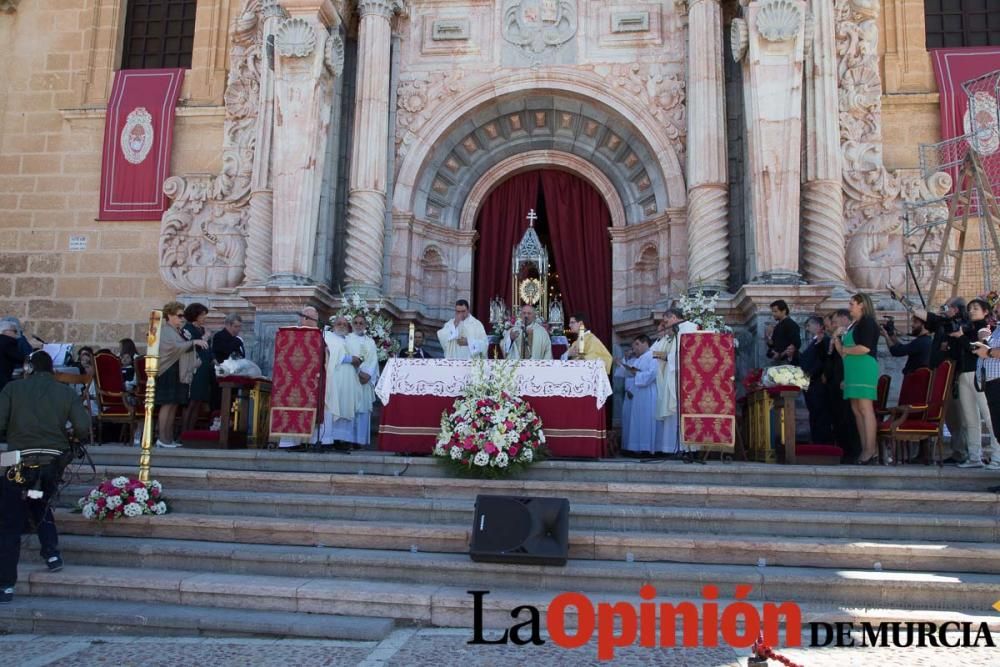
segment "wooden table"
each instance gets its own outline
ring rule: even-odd
[[[791,464],[795,462],[795,430],[796,426],[795,402],[800,391],[797,387],[779,386],[777,387],[760,387],[747,394],[747,456],[749,460],[754,461],[773,463],[780,461]],[[772,421],[773,417],[777,419],[776,426]]]
[[[230,377],[217,379],[221,390],[221,420],[219,439],[219,446],[224,449],[248,447],[255,448],[265,448],[267,444],[269,407],[271,387],[271,381],[266,378]]]

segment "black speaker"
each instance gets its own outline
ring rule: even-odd
[[[475,515],[470,550],[470,555],[473,561],[549,565],[566,565],[568,556],[569,518],[570,503],[564,498],[528,497],[479,495],[475,504]]]

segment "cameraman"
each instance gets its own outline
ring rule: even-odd
[[[90,416],[73,389],[54,380],[52,358],[42,350],[32,353],[25,364],[26,378],[8,384],[0,394],[0,441],[7,441],[9,450],[50,449],[63,453],[35,469],[21,465],[22,482],[14,481],[15,468],[5,469],[0,477],[0,603],[9,603],[13,599],[22,535],[30,519],[36,526],[41,548],[41,555],[50,571],[58,571],[64,566],[58,550],[58,536],[50,505],[53,496],[57,491],[63,469],[69,458],[70,446],[66,432],[67,421],[72,424],[73,433],[79,440],[90,434]],[[29,490],[42,490],[42,498],[28,498]]]
[[[911,332],[912,340],[906,343],[900,342],[892,318],[888,316],[884,325],[880,327],[880,334],[886,338],[890,354],[894,357],[900,357],[907,356],[907,361],[901,373],[905,376],[918,368],[929,368],[932,344],[931,332],[927,330],[925,321],[915,316],[911,316]]]
[[[954,363],[954,381],[952,398],[958,398],[959,377],[963,370],[963,353],[970,351],[964,330],[969,324],[966,314],[966,301],[960,297],[951,298],[942,306],[940,314],[932,313],[915,305],[907,297],[900,295],[890,284],[889,289],[893,298],[900,302],[911,315],[926,322],[927,329],[933,333],[930,356],[930,369],[934,369],[947,359]],[[966,429],[960,409],[951,409],[946,411],[946,423],[951,437],[950,444],[952,452],[951,456],[945,459],[945,463],[964,463],[968,458],[969,449],[967,440]]]

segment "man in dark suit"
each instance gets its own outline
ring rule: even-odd
[[[404,353],[405,357],[417,359],[426,359],[435,358],[430,352],[424,349],[425,336],[422,330],[416,330],[414,334],[414,348],[411,355],[408,350]]]
[[[800,356],[801,367],[810,378],[810,384],[805,393],[805,399],[809,412],[811,439],[812,443],[830,443],[834,442],[833,425],[830,412],[830,399],[825,376],[832,341],[825,331],[825,324],[822,317],[813,314],[805,323],[809,336],[806,346],[802,350]]]
[[[242,359],[246,357],[244,342],[239,336],[242,326],[242,319],[239,314],[231,313],[225,319],[224,328],[214,334],[212,341],[212,351],[217,362],[221,363],[231,358]]]

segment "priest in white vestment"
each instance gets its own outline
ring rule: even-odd
[[[652,350],[653,356],[657,359],[659,367],[657,383],[659,393],[656,417],[658,421],[659,445],[657,451],[676,455],[680,450],[678,432],[678,411],[679,397],[677,384],[678,368],[679,339],[681,335],[697,331],[697,325],[687,321],[681,309],[673,308],[666,311],[660,325],[661,338]]]
[[[347,335],[350,329],[348,319],[341,314],[333,319],[332,330],[324,331],[324,339],[327,349],[326,377],[323,422],[319,428],[318,444],[331,447],[337,440],[350,441],[353,436],[355,416],[360,398],[360,385],[357,378],[357,368],[362,362],[361,358],[350,353],[347,343]]]
[[[629,438],[629,431],[632,400],[634,385],[634,376],[627,370],[634,360],[632,354],[631,347],[627,348],[621,361],[615,360],[615,369],[613,375],[613,381],[621,380],[623,389],[621,400],[621,440],[622,446]]]
[[[552,346],[549,334],[537,320],[537,314],[533,305],[525,304],[521,306],[520,321],[503,336],[501,343],[504,357],[508,359],[519,359],[552,360]]]
[[[649,337],[643,334],[636,337],[632,345],[634,359],[625,366],[628,377],[627,386],[631,385],[631,405],[629,411],[629,423],[627,439],[623,443],[623,450],[636,453],[654,453],[660,450],[657,434],[657,414],[658,402],[657,379],[659,370],[657,361],[652,355]]]
[[[365,448],[371,445],[371,415],[375,397],[374,388],[377,382],[379,370],[377,349],[374,341],[367,333],[367,322],[365,317],[359,314],[354,317],[352,323],[353,332],[346,336],[347,352],[361,361],[357,368],[356,380],[359,387],[358,398],[351,437],[347,441]]]
[[[468,301],[461,299],[455,302],[455,318],[446,322],[445,326],[437,332],[438,338],[443,350],[446,359],[457,359],[486,358],[488,347],[488,338],[483,324],[470,313]]]

